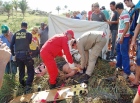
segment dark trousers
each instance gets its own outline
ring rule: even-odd
[[[112,37],[111,40],[112,38],[112,43],[111,54],[109,55],[114,56],[115,50],[116,46],[115,48],[116,44],[115,45],[116,41],[117,33],[119,31],[116,30],[111,30]]]
[[[34,62],[31,58],[27,59],[22,59],[16,58],[17,64],[18,62],[19,72],[19,80],[21,85],[25,86],[26,85],[31,86],[34,78],[34,65],[33,67]],[[26,84],[24,80],[25,74],[25,65],[27,68],[27,72],[28,78],[27,76]]]

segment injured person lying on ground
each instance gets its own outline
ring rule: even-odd
[[[75,67],[77,67],[77,69],[71,69],[69,65],[64,58],[61,57],[61,61],[57,62],[56,62],[58,69],[59,73],[62,72],[65,74],[63,77],[66,78],[74,76],[77,72],[81,72],[80,67],[80,63],[79,65],[80,61],[80,57],[81,57],[77,50],[72,50],[71,52],[74,62]],[[37,77],[39,77],[43,76],[47,73],[47,69],[45,65],[43,64],[45,63],[40,63],[39,66],[38,65],[35,69],[35,73]]]

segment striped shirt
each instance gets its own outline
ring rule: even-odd
[[[130,22],[130,18],[129,13],[125,10],[123,10],[119,18],[118,32],[118,38],[122,38],[120,37],[122,36],[126,25],[125,24],[126,22]],[[130,36],[129,31],[128,29],[128,31],[125,35],[124,37],[129,37]]]

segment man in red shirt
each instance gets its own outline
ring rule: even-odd
[[[47,68],[48,73],[50,78],[49,80],[50,86],[49,84],[50,88],[51,89],[52,89],[56,87],[56,79],[58,75],[58,69],[56,63],[54,59],[57,56],[63,56],[62,49],[64,53],[65,56],[66,54],[66,58],[69,63],[70,68],[73,69],[75,68],[74,65],[73,61],[72,56],[70,53],[69,47],[68,45],[68,41],[72,39],[73,37],[74,39],[74,32],[72,30],[68,30],[64,33],[55,35],[46,42],[43,46],[40,52],[41,56],[42,59]]]

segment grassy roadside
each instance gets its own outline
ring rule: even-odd
[[[27,13],[26,12],[25,18],[22,18],[22,17],[21,13],[18,13],[17,17],[15,16],[14,15],[12,19],[12,15],[8,21],[8,19],[6,15],[0,15],[0,26],[3,24],[5,24],[9,26],[11,31],[11,32],[15,32],[20,29],[20,25],[22,21],[26,21],[28,24],[28,29],[29,29],[34,26],[40,26],[40,23],[43,22],[47,23],[48,21],[48,17],[44,16],[31,15]]]

